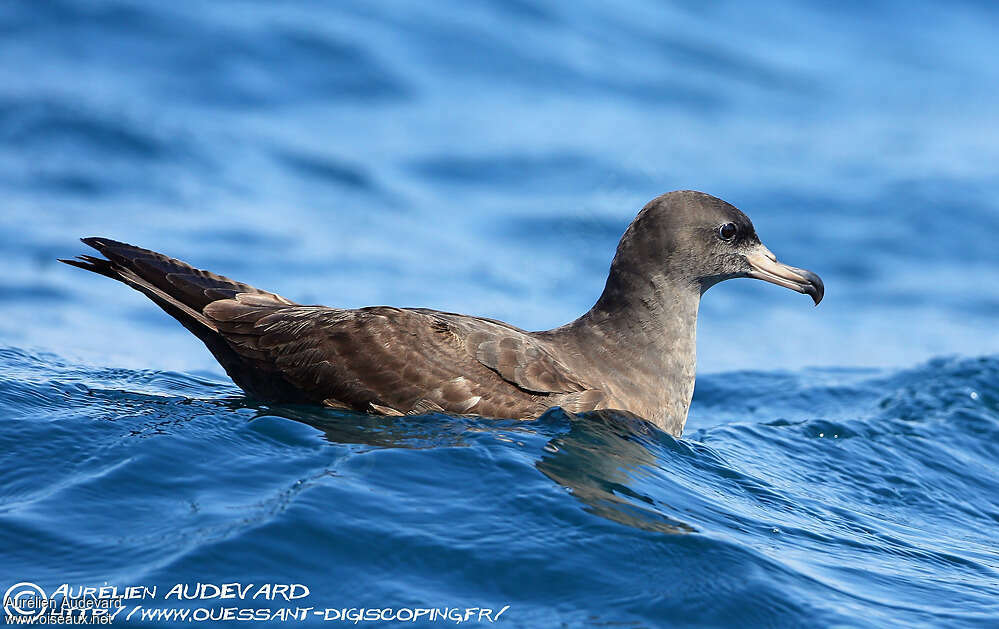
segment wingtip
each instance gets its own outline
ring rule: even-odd
[[[86,270],[94,270],[94,265],[82,259],[82,257],[78,259],[57,259],[58,261],[68,265]]]
[[[105,237],[98,237],[92,236],[79,239],[85,244],[93,248],[106,255],[105,250],[110,249],[143,250],[139,247],[130,244]]]

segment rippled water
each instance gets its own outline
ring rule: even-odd
[[[997,10],[989,3],[628,3],[208,3],[52,1],[0,6],[0,247],[5,263],[0,294],[0,589],[20,580],[42,585],[304,582],[315,606],[510,606],[501,624],[512,626],[996,626],[999,621],[999,255],[999,176]],[[243,398],[197,341],[133,290],[54,262],[83,251],[78,236],[102,235],[147,246],[308,303],[423,306],[500,318],[531,330],[559,325],[588,308],[600,290],[617,239],[642,203],[676,187],[706,190],[744,208],[777,256],[823,275],[828,298],[815,310],[805,297],[758,282],[728,282],[705,295],[699,330],[699,378],[687,430],[680,440],[618,415],[569,417],[557,410],[528,423],[438,417],[385,419],[311,409],[257,406]]]

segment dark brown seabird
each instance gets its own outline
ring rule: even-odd
[[[675,191],[649,201],[626,230],[618,246],[603,293],[588,312],[566,325],[548,331],[528,332],[497,320],[431,310],[378,306],[351,310],[298,304],[280,296],[206,271],[158,253],[104,238],[82,239],[106,257],[85,256],[61,261],[121,281],[144,294],[203,341],[234,382],[254,398],[269,402],[310,403],[387,415],[439,412],[531,420],[555,405],[574,413],[609,408],[631,412],[678,436],[682,433],[694,387],[696,318],[701,295],[714,284],[737,276],[761,279],[811,296],[817,306],[825,286],[815,273],[781,264],[759,239],[749,218],[735,207],[715,197],[695,191]]]

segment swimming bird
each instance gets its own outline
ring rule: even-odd
[[[760,241],[749,218],[734,205],[697,191],[674,191],[653,199],[638,214],[621,238],[603,291],[592,308],[576,320],[549,331],[529,332],[498,320],[419,308],[374,307],[347,309],[299,304],[275,294],[192,266],[156,252],[105,238],[83,238],[104,257],[85,255],[61,261],[120,281],[144,294],[202,341],[235,383],[252,397],[265,402],[314,404],[386,415],[420,414],[438,412],[531,420],[555,405],[574,413],[608,408],[630,412],[677,436],[681,435],[694,389],[696,320],[701,296],[712,286],[730,278],[753,277],[811,296],[817,306],[825,291],[821,279],[812,272],[782,264]]]

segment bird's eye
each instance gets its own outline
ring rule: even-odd
[[[733,223],[727,223],[719,227],[718,234],[721,239],[725,241],[732,241],[736,236],[738,232],[738,227]]]

